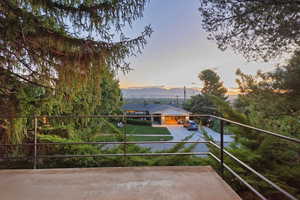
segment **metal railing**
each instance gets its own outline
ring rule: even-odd
[[[33,117],[34,121],[34,143],[20,144],[0,144],[0,146],[30,146],[34,148],[33,156],[25,157],[20,157],[16,156],[3,158],[6,159],[33,159],[33,169],[37,168],[38,159],[45,158],[73,158],[96,157],[104,157],[121,156],[125,157],[132,156],[176,156],[180,155],[185,156],[206,155],[211,157],[215,160],[220,163],[220,170],[221,176],[224,176],[224,169],[226,169],[235,177],[262,200],[268,200],[262,194],[226,164],[224,162],[224,154],[264,181],[291,200],[296,200],[298,199],[288,192],[239,159],[224,149],[224,122],[257,131],[263,134],[275,137],[300,145],[300,139],[290,137],[244,124],[213,115],[190,115],[190,117],[209,118],[220,120],[220,145],[217,144],[211,141],[139,141],[141,142],[133,141],[127,141],[126,132],[125,133],[124,141],[100,142],[86,142],[52,143],[41,143],[37,142],[38,124],[38,119],[43,117],[52,118],[117,118],[121,119],[134,118],[152,118],[152,115],[94,115],[90,116],[84,115],[86,116],[37,116]],[[91,145],[124,145],[125,149],[123,153],[111,154],[101,154],[79,155],[38,155],[38,147],[45,145],[84,145],[82,144]],[[219,156],[216,155],[209,151],[207,152],[187,152],[165,153],[128,153],[126,150],[126,145],[134,144],[138,145],[145,144],[206,144],[219,149]]]

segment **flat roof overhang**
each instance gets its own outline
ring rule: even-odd
[[[240,198],[211,167],[207,166],[188,167],[184,166],[176,167],[125,167],[113,168],[51,169],[27,170],[0,170],[0,189],[1,199],[8,200],[59,200],[155,200],[197,200],[201,199],[206,200],[241,200]]]

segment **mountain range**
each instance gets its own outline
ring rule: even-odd
[[[123,88],[121,89],[124,99],[137,98],[184,98],[184,88],[168,88],[159,86],[155,87],[149,86],[151,87],[135,87]],[[200,94],[201,88],[186,88],[186,97],[187,99],[194,95]],[[228,90],[228,95],[231,96],[236,96],[238,93],[238,89],[230,88]]]

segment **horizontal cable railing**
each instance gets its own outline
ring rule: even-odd
[[[37,116],[31,117],[21,116],[17,118],[32,118],[34,121],[34,143],[16,144],[0,144],[0,147],[12,147],[29,146],[34,147],[33,155],[25,157],[17,156],[4,157],[0,159],[33,159],[33,169],[37,168],[37,160],[43,158],[74,158],[97,157],[104,157],[121,156],[125,157],[132,156],[200,156],[198,155],[206,156],[210,156],[218,162],[220,163],[220,168],[221,176],[224,176],[224,169],[226,169],[242,183],[261,199],[264,200],[268,200],[250,184],[233,170],[228,165],[224,163],[224,154],[242,166],[256,176],[270,185],[288,198],[294,200],[298,199],[288,192],[239,159],[224,149],[224,122],[257,131],[261,134],[269,135],[281,139],[298,144],[300,144],[300,139],[290,137],[244,124],[220,117],[211,115],[189,115],[189,117],[210,118],[220,120],[220,141],[219,145],[211,141],[127,141],[126,133],[123,141],[95,142],[70,142],[66,143],[62,142],[37,142],[38,123],[38,119],[45,118],[53,119],[58,118],[112,118],[117,119],[140,118],[151,118],[156,115],[86,115],[50,116],[42,116]],[[38,147],[46,145],[124,145],[124,153],[106,154],[71,155],[38,155]],[[138,145],[143,144],[206,144],[218,149],[220,154],[219,157],[211,152],[184,152],[164,153],[160,152],[146,153],[129,153],[125,150],[127,145],[132,145],[134,144]],[[5,117],[0,115],[0,119]]]
[[[27,116],[14,116],[12,117],[4,115],[0,115],[0,119],[3,118],[33,118],[31,119],[47,117],[48,118],[120,118],[118,119],[127,118],[145,118],[149,117],[150,118],[155,116],[157,115],[131,115],[125,114],[127,115],[53,115],[49,116],[47,115]],[[300,139],[290,137],[280,134],[265,130],[260,128],[254,127],[250,125],[244,124],[217,116],[204,114],[190,114],[189,117],[200,117],[198,118],[208,117],[232,124],[258,131],[262,133],[263,133],[276,137],[290,141],[295,142],[300,144]],[[174,116],[183,116],[181,115],[171,115]]]

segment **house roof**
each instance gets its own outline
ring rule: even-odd
[[[181,108],[170,105],[164,104],[126,104],[121,108],[125,111],[128,110],[132,110],[141,112],[145,112],[146,111],[150,113],[148,114],[153,114],[172,115],[188,115],[189,113],[189,112]]]
[[[126,111],[131,110],[145,112],[143,111],[148,111],[145,105],[143,104],[126,104],[122,106],[122,110]]]

